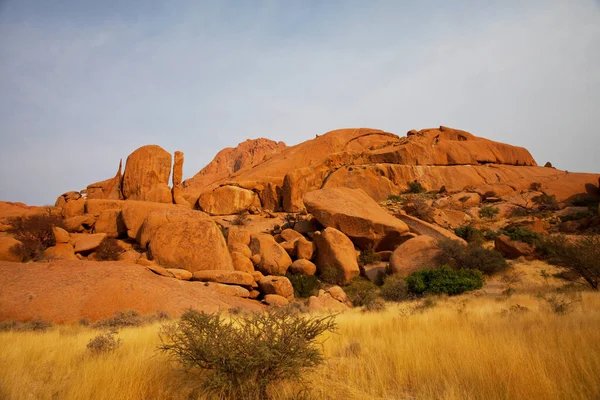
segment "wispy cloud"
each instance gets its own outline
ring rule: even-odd
[[[556,166],[571,170],[600,172],[597,154],[600,147],[600,68],[600,7],[595,1],[512,1],[451,3],[441,1],[413,2],[344,2],[344,7],[325,2],[174,2],[160,6],[149,2],[74,2],[60,6],[44,2],[8,0],[0,10],[0,198],[40,204],[52,202],[59,194],[114,175],[119,160],[141,145],[151,143],[186,152],[185,177],[191,177],[221,149],[252,137],[266,137],[294,144],[331,129],[353,126],[375,127],[401,134],[410,129],[443,124],[469,130],[475,134],[529,148],[539,162],[552,161]]]

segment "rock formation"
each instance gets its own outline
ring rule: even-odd
[[[125,199],[148,201],[164,203],[172,203],[172,197],[171,190],[168,185],[169,177],[171,173],[171,154],[160,147],[155,145],[148,145],[140,148],[131,153],[127,159],[123,180],[122,191]]]

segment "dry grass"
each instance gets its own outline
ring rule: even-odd
[[[405,303],[399,306],[389,306],[386,312],[374,313],[349,312],[338,317],[339,329],[323,343],[328,363],[306,377],[310,398],[321,399],[600,399],[600,293],[583,292],[574,311],[566,315],[555,315],[531,294],[515,294],[509,298],[471,295],[440,299],[435,307],[421,312],[409,312],[416,304]],[[124,344],[111,354],[96,356],[86,351],[86,344],[98,331],[81,327],[56,327],[44,333],[26,332],[0,332],[0,399],[177,399],[198,398],[199,388],[192,376],[176,370],[157,351],[159,324],[123,329],[119,335]],[[292,398],[300,389],[298,385],[286,384],[272,391],[277,399]],[[516,304],[530,308],[526,313],[501,313]]]

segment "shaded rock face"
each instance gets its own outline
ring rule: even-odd
[[[330,276],[333,275],[338,284],[344,284],[360,274],[358,265],[356,252],[352,241],[343,233],[336,229],[329,227],[313,237],[317,248],[317,256],[316,265],[320,275]]]
[[[386,240],[386,236],[398,236],[410,230],[407,225],[386,212],[362,190],[340,187],[313,191],[306,194],[303,201],[309,211],[323,226],[335,228],[346,235],[362,249],[376,249],[381,242]]]
[[[179,186],[182,182],[183,173],[184,153],[180,151],[176,151],[174,154],[174,163],[173,168],[172,181],[173,187]]]
[[[135,200],[150,201],[164,203],[172,203],[172,197],[171,190],[168,185],[169,177],[171,173],[171,154],[157,145],[148,145],[140,148],[131,153],[127,159],[123,180],[122,190],[124,198]]]
[[[123,199],[122,188],[122,159],[119,164],[118,170],[116,174],[113,178],[108,179],[104,181],[94,183],[87,186],[86,193],[88,199],[109,199],[116,200]]]

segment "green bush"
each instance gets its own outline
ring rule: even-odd
[[[367,279],[360,277],[354,277],[348,284],[343,287],[344,291],[354,306],[367,306],[373,301],[377,298],[378,293],[376,285]]]
[[[398,195],[389,195],[387,199],[388,201],[397,202],[401,202],[403,200],[402,196]]]
[[[360,254],[358,259],[359,265],[363,266],[377,263],[381,261],[381,257],[374,251],[371,249],[367,249],[365,250],[361,250]]]
[[[544,237],[537,245],[538,249],[544,259],[552,264],[567,268],[578,276],[582,277],[592,289],[598,290],[600,283],[600,235],[584,235],[570,240],[562,235]]]
[[[320,283],[316,276],[313,275],[295,274],[288,273],[286,276],[290,281],[294,289],[295,296],[302,298],[307,298],[317,293],[320,287]]]
[[[580,212],[582,211],[574,213],[560,216],[559,218],[561,222],[565,222],[590,218],[594,217],[595,215],[589,211],[583,212]]]
[[[484,233],[480,230],[469,225],[459,227],[454,230],[456,235],[461,238],[470,243],[478,243],[482,242],[484,237]]]
[[[385,300],[399,302],[407,299],[410,297],[408,292],[407,285],[404,279],[396,275],[391,275],[386,277],[381,288],[381,295]]]
[[[553,211],[558,209],[558,203],[555,195],[540,194],[540,195],[532,197],[532,201],[536,204],[539,211]]]
[[[414,182],[409,182],[408,185],[409,188],[408,189],[406,192],[406,193],[410,193],[417,194],[426,192],[426,189],[416,180],[412,181]]]
[[[499,210],[497,207],[491,206],[484,206],[479,210],[479,214],[478,212],[480,218],[492,219],[496,217],[497,214],[498,216]]]
[[[343,271],[332,266],[328,264],[326,264],[321,267],[319,274],[320,278],[325,282],[335,285],[341,285],[344,280],[344,276]]]
[[[491,275],[505,270],[508,265],[506,261],[499,252],[474,245],[465,245],[457,241],[449,240],[439,242],[438,247],[440,252],[437,258],[438,265],[447,265],[455,269],[476,269],[488,275]]]
[[[535,243],[542,237],[539,233],[534,232],[527,228],[523,227],[519,227],[513,226],[514,227],[509,227],[502,230],[501,229],[501,233],[511,238],[512,240],[519,241],[533,245]]]
[[[184,313],[178,322],[164,325],[160,333],[161,344],[159,349],[169,354],[187,370],[194,368],[207,372],[203,381],[204,387],[218,398],[237,399],[269,399],[268,390],[271,384],[285,380],[296,380],[301,378],[307,369],[321,365],[324,360],[318,341],[319,336],[325,332],[335,330],[335,321],[333,316],[314,316],[310,317],[282,308],[245,316],[234,316],[226,319],[217,314],[211,314],[190,310]]]
[[[456,295],[468,291],[479,289],[483,286],[484,280],[482,273],[479,270],[467,269],[454,270],[448,266],[443,266],[437,269],[428,269],[415,272],[406,279],[407,287],[409,292],[416,295],[431,294],[441,294]]]

